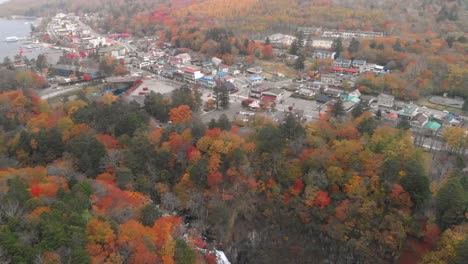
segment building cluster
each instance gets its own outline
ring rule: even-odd
[[[117,59],[127,59],[129,54],[126,47],[114,41],[114,39],[101,36],[95,33],[87,26],[80,21],[81,18],[73,13],[64,14],[60,13],[51,19],[47,27],[47,34],[55,41],[60,41],[69,48],[52,46],[53,49],[63,49],[68,53],[63,56],[71,59],[73,65],[63,64],[52,65],[52,72],[58,77],[59,81],[66,83],[71,81],[75,78],[83,78],[87,73],[89,78],[93,79],[99,76],[99,72],[97,67],[90,67],[81,65],[81,63],[74,64],[75,58],[81,60],[92,54],[96,54],[100,56],[107,55],[115,57]]]
[[[343,42],[348,43],[352,38],[359,39],[372,39],[381,37],[385,37],[383,32],[369,31],[351,30],[325,29],[321,27],[299,27],[295,30],[303,35],[302,46],[310,46],[314,48],[321,49],[330,49],[333,43],[333,39],[342,38]]]
[[[432,130],[434,132],[438,132],[445,126],[462,126],[464,121],[465,120],[456,114],[447,111],[440,113],[434,113],[434,111],[427,108],[420,108],[418,105],[410,104],[403,107],[403,108],[397,112],[398,118],[404,118],[410,121],[411,126],[415,128]]]
[[[395,100],[394,96],[381,93],[377,96],[375,105],[386,113],[385,118],[394,120],[401,119],[407,119],[412,127],[419,131],[424,130],[436,133],[440,132],[443,127],[452,126],[464,126],[464,119],[458,115],[447,111],[439,111],[420,106],[413,104],[406,104],[398,105]]]
[[[332,30],[328,29],[322,31],[321,36],[325,38],[335,38],[350,39],[354,38],[359,39],[370,39],[382,37],[385,36],[383,32],[368,31],[352,30]]]
[[[278,48],[289,47],[296,39],[296,37],[290,35],[280,34],[282,33],[278,33],[276,34],[271,35],[267,38],[270,40],[270,43],[273,47]]]
[[[112,39],[97,36],[88,28],[83,26],[80,22],[80,17],[72,13],[67,14],[59,13],[52,19],[48,25],[48,33],[55,39],[60,40],[64,40],[76,45],[84,49],[88,49],[109,46],[113,43]]]
[[[314,76],[305,80],[301,77],[297,89],[293,92],[280,88],[277,84],[270,81],[266,77],[270,78],[271,73],[266,74],[261,67],[255,66],[248,68],[243,64],[226,65],[218,57],[206,58],[201,54],[182,48],[174,48],[171,42],[156,46],[154,41],[142,41],[145,46],[142,50],[135,47],[140,43],[129,34],[115,34],[105,37],[97,35],[80,22],[80,18],[72,14],[58,14],[49,24],[48,29],[55,38],[68,40],[82,51],[90,50],[100,55],[109,55],[134,68],[147,70],[162,77],[197,85],[206,88],[213,88],[221,83],[231,92],[235,92],[241,89],[248,89],[251,100],[250,107],[255,109],[265,102],[281,104],[293,95],[312,97],[318,102],[325,104],[338,100],[342,100],[345,111],[350,111],[358,104],[365,101],[359,91],[354,89],[356,81],[360,74],[367,73],[383,74],[390,72],[383,66],[360,59],[349,59],[337,57],[335,52],[331,51],[333,39],[340,38],[344,41],[354,38],[371,38],[384,37],[382,32],[334,30],[304,27],[298,28],[303,34],[304,41],[315,49],[309,59],[316,60],[333,60],[332,66],[326,71],[316,71]],[[396,108],[394,96],[380,94],[377,98],[375,104],[381,109],[393,110],[392,115],[397,118],[407,118],[413,127],[426,128],[437,132],[443,125],[460,125],[463,120],[450,113],[444,116],[431,114],[413,105]],[[77,65],[56,65],[53,69],[57,75],[65,77],[72,75],[96,77],[100,73],[95,69],[90,69]],[[277,33],[268,37],[272,47],[283,48],[289,46],[296,40],[295,36]],[[295,55],[285,54],[284,61],[294,62],[299,57]]]
[[[342,92],[344,91],[338,89],[349,89],[355,86],[356,81],[360,74],[371,72],[377,74],[388,72],[383,66],[371,63],[367,63],[366,61],[357,59],[352,60],[348,59],[338,58],[333,61],[333,63],[329,73],[324,73],[316,72],[315,78],[310,78],[310,81],[305,83],[296,92],[305,96],[313,96],[318,95],[320,91],[327,93],[326,95],[338,97],[338,93]],[[320,56],[318,52],[313,55],[315,59],[331,59],[331,57],[325,57],[328,56],[332,56],[333,52],[324,52]]]
[[[333,67],[331,70],[335,72],[339,72],[358,73],[365,73],[370,72],[380,74],[384,74],[389,72],[389,70],[384,67],[384,66],[373,63],[367,63],[367,61],[359,59],[352,59],[336,58],[333,63]]]

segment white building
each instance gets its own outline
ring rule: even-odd
[[[385,71],[384,66],[375,64],[373,63],[367,63],[367,64],[360,66],[359,69],[361,73],[367,72],[382,73]]]
[[[191,62],[191,56],[187,53],[181,53],[183,54],[179,54],[175,56],[175,58],[180,59],[182,63],[183,64],[187,64]]]
[[[311,46],[314,48],[321,49],[330,49],[332,46],[333,42],[332,40],[322,39],[315,39],[317,40],[312,40]]]
[[[314,49],[313,58],[315,59],[319,59],[323,60],[328,59],[334,59],[336,53],[331,51],[319,49],[315,50]]]
[[[278,34],[274,34],[268,37],[272,46],[280,47],[285,46],[289,46],[293,43],[296,38],[296,37],[279,33]]]
[[[278,104],[279,103],[281,103],[290,96],[290,93],[281,89],[277,88],[276,88],[269,89],[271,90],[261,92],[261,98],[264,100],[272,101]]]
[[[185,80],[189,82],[196,82],[194,81],[201,78],[204,76],[202,72],[199,70],[193,68],[187,67],[186,67],[182,69],[183,73],[184,79]]]
[[[89,39],[89,46],[93,48],[96,48],[100,46],[104,46],[108,45],[105,38],[102,38],[98,37],[100,38],[95,38]]]
[[[322,33],[322,37],[333,38],[341,38],[345,39],[358,38],[367,38],[371,39],[375,38],[382,37],[384,36],[383,32],[366,31],[362,31],[356,30],[358,31],[348,30],[324,30]]]
[[[395,97],[391,95],[384,94],[380,93],[377,98],[377,102],[378,106],[389,108],[393,108],[393,107],[395,104]]]

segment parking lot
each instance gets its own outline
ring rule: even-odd
[[[303,111],[302,116],[308,119],[306,121],[310,121],[318,119],[319,114],[318,116],[319,106],[321,110],[323,113],[327,109],[326,105],[315,102],[317,101],[312,101],[296,98],[289,97],[281,104],[276,105],[276,109],[280,111],[286,112],[289,111],[289,107],[292,107],[292,111],[298,110],[302,110]]]
[[[156,93],[160,93],[164,95],[169,94],[174,90],[180,86],[178,86],[168,81],[155,78],[151,79],[143,80],[143,82],[136,90],[131,93],[131,96],[142,95],[143,95],[152,91]]]
[[[293,111],[297,111],[308,121],[318,120],[318,112],[320,106],[322,112],[326,110],[326,106],[315,101],[311,101],[302,99],[289,97],[281,104],[276,105],[275,111],[263,112],[251,112],[248,114],[244,115],[246,111],[241,107],[242,100],[247,99],[249,94],[248,81],[243,77],[238,77],[233,79],[233,82],[239,90],[239,91],[230,95],[230,108],[226,110],[216,110],[206,113],[201,113],[201,117],[203,121],[208,122],[213,118],[218,119],[221,114],[225,113],[230,120],[241,119],[248,119],[249,116],[256,115],[261,115],[266,116],[276,121],[281,121],[284,117],[285,113],[290,111],[290,107]],[[172,91],[180,87],[182,83],[159,77],[148,79],[144,79],[142,84],[136,90],[131,93],[131,97],[139,103],[143,103],[144,96],[152,91],[156,93],[160,93],[168,97]],[[206,88],[200,88],[201,98],[204,105],[208,100],[213,99],[214,94],[212,89]],[[275,83],[279,86],[283,86],[291,83],[290,79],[283,82]]]

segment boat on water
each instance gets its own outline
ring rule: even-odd
[[[19,38],[15,36],[13,36],[5,38],[5,42],[16,42],[20,39]]]

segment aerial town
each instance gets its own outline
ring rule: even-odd
[[[371,39],[383,37],[383,32],[339,30],[305,27],[298,27],[297,31],[301,34],[301,45],[311,47],[313,51],[307,59],[311,64],[315,61],[333,61],[324,71],[318,70],[311,76],[290,75],[265,69],[254,63],[235,63],[227,65],[217,57],[206,58],[204,55],[185,48],[176,48],[168,42],[156,46],[158,39],[136,38],[127,33],[119,34],[98,34],[86,24],[97,18],[90,13],[80,17],[72,13],[68,14],[58,13],[47,25],[47,39],[59,40],[62,45],[53,47],[64,50],[75,65],[59,63],[50,66],[52,80],[61,85],[41,91],[42,98],[50,98],[78,89],[69,83],[84,85],[79,81],[106,80],[112,83],[122,83],[143,80],[140,84],[123,94],[143,105],[145,95],[154,92],[168,95],[183,84],[189,84],[200,88],[205,106],[200,116],[206,122],[218,118],[223,113],[238,124],[251,120],[253,115],[263,115],[271,117],[275,120],[282,120],[286,112],[293,110],[306,121],[318,120],[321,112],[327,111],[328,106],[339,100],[343,102],[344,110],[350,113],[355,106],[360,104],[394,125],[402,118],[408,119],[414,130],[420,133],[440,135],[444,126],[465,126],[465,117],[458,114],[417,105],[411,102],[396,100],[394,96],[383,93],[376,95],[363,95],[355,83],[360,75],[372,73],[380,78],[391,71],[381,65],[358,58],[348,59],[338,57],[333,48],[337,39],[349,46],[351,39]],[[273,48],[275,60],[293,67],[299,56],[286,53],[298,37],[278,33],[266,37]],[[86,66],[86,57],[94,54],[113,57],[127,67],[128,73],[119,77],[109,77],[99,69],[98,65]],[[230,109],[213,109],[215,95],[212,89],[220,83],[225,83],[230,95]],[[435,104],[462,109],[463,99],[434,96],[432,99]],[[425,146],[438,147],[430,143],[425,142]]]

